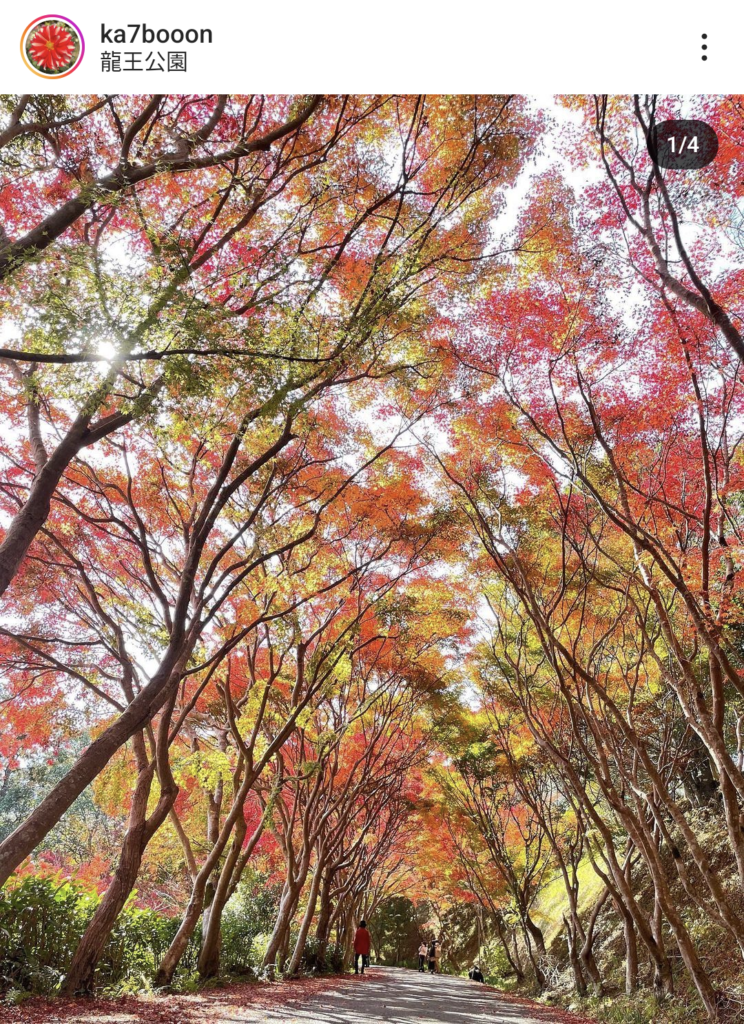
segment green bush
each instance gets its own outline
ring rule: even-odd
[[[321,962],[318,940],[310,934],[306,942],[302,960],[302,970],[313,973],[343,973],[343,951],[334,945],[329,945]]]
[[[69,882],[54,878],[28,876],[18,883],[5,886],[0,892],[0,984],[7,989],[32,991],[48,995],[56,989],[70,963],[77,944],[96,906],[98,897]]]
[[[96,890],[56,877],[27,876],[0,889],[0,987],[9,992],[29,992],[51,994],[56,991],[68,970],[78,943],[99,902]],[[176,922],[152,910],[136,908],[131,899],[122,912],[102,953],[97,972],[97,982],[107,988],[141,986],[144,979],[152,974],[175,932]]]
[[[250,870],[245,875],[223,913],[222,924],[221,967],[224,972],[230,974],[255,974],[259,972],[278,906],[281,893],[281,887],[268,885],[267,876]],[[265,942],[260,941],[265,935]]]
[[[133,905],[130,901],[119,916],[98,965],[99,977],[110,985],[119,985],[125,981],[138,981],[138,991],[147,987],[175,933],[179,922],[149,909],[141,909]]]

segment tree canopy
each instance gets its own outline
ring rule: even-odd
[[[34,988],[31,948],[3,922],[45,906],[54,885],[73,939],[54,951],[55,989],[71,995],[126,978],[130,962],[110,953],[116,935],[136,935],[142,913],[152,936],[126,955],[161,988],[235,969],[294,974],[348,967],[357,920],[368,918],[377,957],[412,962],[421,939],[441,938],[444,969],[463,973],[478,957],[492,979],[585,997],[650,988],[661,1006],[678,994],[701,1019],[730,1019],[744,978],[744,664],[742,653],[743,450],[744,110],[740,97],[567,97],[543,103],[522,96],[155,96],[3,96],[0,130],[0,884],[0,975],[19,990]],[[647,145],[653,126],[676,116],[705,120],[719,135],[718,157],[700,171],[664,170]]]

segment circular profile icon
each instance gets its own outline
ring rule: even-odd
[[[36,19],[27,26],[21,38],[21,54],[26,65],[36,74],[45,78],[63,78],[76,70],[83,58],[85,47],[83,35],[77,25],[69,19],[61,15],[49,14]]]

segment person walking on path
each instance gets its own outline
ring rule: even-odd
[[[365,967],[369,962],[369,956],[371,949],[371,937],[366,925],[366,921],[362,920],[359,925],[355,934],[353,946],[355,955],[354,959],[355,969],[354,973],[359,975],[359,958],[361,955],[361,973],[363,976]]]
[[[436,940],[432,940],[428,949],[428,964],[430,973],[434,973],[436,966]]]
[[[427,956],[428,948],[426,942],[422,939],[418,950],[419,966],[419,972],[423,973],[425,970],[425,964]]]
[[[441,973],[440,969],[441,947],[441,941],[436,939],[434,945],[435,967],[435,973]]]

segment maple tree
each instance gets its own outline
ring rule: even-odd
[[[433,117],[424,120],[424,107],[414,102],[407,113],[409,130],[403,141],[401,163],[389,185],[384,165],[377,181],[367,182],[356,160],[350,171],[354,187],[361,189],[362,212],[349,202],[342,182],[306,198],[311,212],[320,207],[331,218],[340,203],[351,223],[343,232],[332,218],[325,241],[320,234],[310,243],[311,223],[290,217],[292,241],[309,254],[313,274],[306,277],[291,260],[284,288],[270,273],[271,284],[287,304],[275,330],[278,361],[274,377],[254,374],[252,357],[247,363],[244,384],[231,366],[228,388],[240,388],[228,405],[232,434],[187,533],[183,571],[164,618],[169,640],[159,668],[113,724],[85,751],[74,768],[0,850],[6,876],[29,852],[125,740],[150,720],[175,692],[180,674],[204,625],[201,608],[191,617],[197,572],[205,556],[205,545],[236,491],[294,440],[293,429],[298,414],[332,389],[342,389],[365,377],[384,379],[411,370],[421,361],[416,350],[419,332],[425,328],[430,302],[448,277],[469,273],[472,260],[478,261],[483,230],[475,218],[488,180],[505,164],[491,137],[499,133],[507,102],[494,100],[482,112],[479,103],[464,102],[450,130],[444,117],[444,135],[469,123],[473,144],[457,134],[452,160],[445,160],[429,138]],[[12,502],[21,506],[6,534],[12,571],[45,516],[57,470],[50,477],[44,500],[38,503],[33,491],[49,463],[42,460],[26,501],[17,497],[14,479],[8,487]],[[190,277],[180,264],[145,315],[142,326],[156,320],[177,284]],[[225,228],[220,239],[195,259],[198,270],[254,217],[254,210]],[[253,274],[248,274],[248,309],[242,300],[229,313],[230,320],[256,310],[257,298]],[[246,466],[243,453],[251,433],[260,435],[263,423],[275,424]],[[212,210],[205,226],[200,219],[198,237],[188,236],[188,255],[203,246],[212,226]],[[275,306],[251,320],[262,335],[272,334],[272,318],[281,315]],[[198,415],[214,399],[202,379],[189,417]],[[230,542],[205,569],[203,594],[231,546]],[[162,387],[160,375],[138,388],[134,403]],[[40,394],[26,403],[37,441]],[[240,248],[228,274],[245,273],[245,254]],[[103,387],[107,391],[119,374],[117,357]],[[131,413],[117,412],[105,424],[130,422]],[[204,450],[193,471],[202,473],[211,464]],[[56,469],[69,464],[72,448],[66,443]],[[89,402],[73,430],[87,430]],[[216,213],[229,208],[224,195],[212,199]],[[241,581],[237,566],[221,578],[227,586],[232,572]],[[233,543],[250,527],[247,523],[237,530]],[[10,357],[17,378],[18,352]],[[283,293],[298,291],[293,305]],[[182,378],[176,392],[191,390]],[[125,363],[131,351],[128,341],[122,354]],[[18,529],[23,537],[19,546],[13,538]],[[149,244],[153,229],[144,232]],[[246,410],[237,416],[236,404]]]
[[[520,984],[599,997],[621,984],[629,997],[649,981],[659,1001],[693,988],[707,1018],[717,1020],[744,957],[744,682],[741,650],[742,456],[741,214],[742,104],[737,98],[571,97],[546,108],[520,97],[84,97],[7,97],[0,141],[3,419],[0,474],[3,707],[0,758],[8,781],[57,748],[68,751],[64,771],[0,844],[0,875],[10,888],[43,867],[47,839],[86,793],[118,830],[113,852],[86,866],[101,893],[64,968],[68,994],[94,990],[104,949],[133,899],[168,907],[169,938],[152,963],[156,984],[170,987],[189,969],[206,979],[221,972],[226,920],[257,863],[277,896],[254,970],[291,973],[350,962],[356,921],[408,906],[410,929],[444,934],[444,966],[458,971],[480,947]],[[654,124],[685,111],[716,127],[721,155],[692,178],[658,167],[646,143]],[[705,942],[728,943],[731,975],[709,961]],[[616,930],[623,945],[622,976],[605,948]]]

